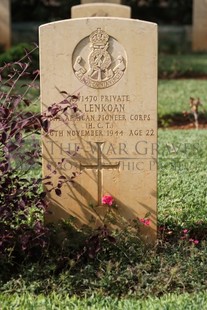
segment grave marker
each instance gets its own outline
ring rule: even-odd
[[[0,47],[4,49],[6,49],[10,48],[11,40],[11,33],[10,8],[10,0],[1,0],[0,3]]]
[[[120,4],[123,2],[120,0],[81,0],[81,4],[96,3],[111,3],[116,4]]]
[[[193,30],[192,37],[193,35],[192,42],[193,42],[192,47],[194,51],[207,51],[207,0],[194,0],[193,3]]]
[[[71,18],[92,17],[117,17],[130,18],[131,16],[131,8],[128,6],[106,3],[97,3],[93,4],[89,3],[91,4],[84,4],[73,6],[71,9]]]
[[[101,205],[101,196],[108,193],[114,197],[118,205],[118,213],[127,220],[142,218],[148,213],[152,222],[146,233],[146,238],[155,239],[157,222],[156,211],[156,180],[157,170],[156,166],[157,120],[157,28],[156,24],[137,20],[94,17],[68,20],[47,24],[40,27],[40,40],[41,98],[43,111],[54,102],[60,102],[64,95],[61,91],[79,95],[78,107],[82,112],[70,112],[68,124],[53,120],[50,135],[42,137],[43,145],[43,175],[49,175],[48,164],[56,168],[58,173],[53,176],[53,181],[57,183],[59,174],[69,177],[76,172],[80,173],[75,179],[75,183],[65,184],[62,189],[62,194],[59,198],[54,192],[50,192],[50,209],[53,213],[47,217],[52,221],[72,215],[76,217],[80,223],[87,224],[93,219],[95,226],[101,224],[89,204],[97,205],[97,212],[102,215],[107,208]],[[67,158],[63,166],[58,168],[57,164],[63,157]],[[78,147],[77,155],[72,156],[76,151]]]

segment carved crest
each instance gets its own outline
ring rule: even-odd
[[[109,87],[113,85],[121,79],[126,69],[126,54],[123,48],[118,41],[111,37],[103,30],[100,28],[96,28],[98,29],[93,32],[87,37],[80,41],[76,47],[73,54],[73,69],[76,76],[81,82],[92,88],[105,88]]]

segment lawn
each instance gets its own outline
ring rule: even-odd
[[[159,73],[159,77],[164,78],[169,78],[192,77],[190,78],[197,77],[202,77],[207,76],[207,60],[206,53],[202,53],[176,54],[164,54],[160,53],[159,56],[158,69]]]
[[[190,111],[189,104],[189,98],[191,97],[198,98],[198,96],[207,112],[207,91],[206,93],[207,85],[207,80],[184,80],[160,80],[158,86],[158,116],[159,120],[164,119],[169,119],[176,115],[180,115],[184,119],[183,111]],[[203,113],[202,108],[200,113]]]
[[[207,149],[206,130],[160,130],[158,146],[159,150],[158,181],[158,199],[159,221],[163,223],[167,221],[172,221],[182,227],[188,226],[189,227],[200,221],[206,221],[207,201],[207,191],[206,187],[207,181],[207,172],[206,168],[207,164]]]
[[[9,297],[8,296],[0,295],[0,305],[2,304],[1,310],[15,309],[22,310],[49,310],[53,309],[80,310],[146,310],[175,310],[176,306],[180,310],[189,310],[206,309],[205,307],[207,303],[207,294],[203,292],[196,294],[185,294],[181,295],[171,294],[165,296],[161,298],[148,298],[145,300],[138,300],[131,298],[125,299],[97,296],[96,295],[88,298],[84,298],[80,299],[75,296],[71,298],[66,295],[62,295],[53,294],[46,297],[43,295],[36,296],[26,293],[21,295],[15,294]]]
[[[54,233],[56,229],[52,228],[50,241],[42,252],[38,252],[32,257],[24,255],[13,261],[13,247],[8,248],[10,255],[0,261],[1,272],[0,281],[0,309],[7,309],[128,309],[167,310],[205,309],[207,302],[207,274],[206,270],[207,260],[207,223],[206,214],[207,192],[206,188],[207,178],[207,153],[206,130],[180,130],[158,129],[158,243],[153,247],[143,244],[139,237],[139,229],[135,230],[129,226],[121,232],[114,231],[109,239],[99,234],[100,247],[93,257],[88,254],[97,239],[89,239],[92,235],[86,230],[74,231],[70,221],[63,223],[61,232],[64,243]],[[205,109],[207,104],[206,80],[187,80],[160,80],[158,88],[158,113],[159,123],[166,128],[179,117],[180,121],[185,118],[182,112],[189,109],[189,97],[200,97]],[[181,56],[175,61],[169,55],[162,59],[160,63],[162,72],[169,68],[168,74],[181,72],[183,67],[192,68],[193,72],[203,74],[206,69],[199,65],[205,63],[202,53],[198,61],[191,55],[185,59]],[[35,172],[27,166],[27,180],[40,175],[42,168],[35,166]],[[38,95],[38,90],[28,92],[28,99],[35,99]],[[30,107],[33,112],[39,111],[38,102]],[[29,151],[33,140],[29,140],[26,145]],[[33,141],[38,144],[38,136],[35,136]],[[24,92],[24,88],[19,85],[19,89]],[[21,160],[14,163],[21,165]],[[37,225],[37,230],[42,228]],[[188,63],[191,59],[192,65]]]
[[[76,262],[71,254],[74,250],[73,242],[76,242],[75,249],[81,251],[82,244],[78,249],[77,240],[71,240],[68,249],[60,249],[56,243],[54,251],[37,261],[19,266],[11,278],[7,275],[7,280],[1,280],[0,299],[3,309],[16,309],[50,309],[50,307],[68,309],[161,309],[174,309],[178,307],[182,310],[203,308],[206,302],[207,296],[205,292],[207,285],[206,281],[207,275],[205,269],[207,262],[206,237],[207,226],[206,213],[206,188],[207,174],[206,170],[207,158],[206,135],[205,130],[165,130],[159,129],[159,144],[158,200],[159,240],[158,245],[154,248],[148,248],[140,243],[138,235],[125,231],[120,234],[114,233],[116,244],[111,244],[104,241],[103,247],[96,258],[91,259],[84,256]],[[68,238],[72,238],[69,233]]]

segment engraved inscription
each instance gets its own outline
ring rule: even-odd
[[[155,131],[152,127],[152,120],[151,114],[145,114],[140,111],[135,114],[130,111],[130,105],[131,99],[129,95],[119,94],[114,95],[95,95],[79,96],[78,104],[81,109],[75,112],[72,111],[67,117],[67,121],[78,123],[82,123],[82,126],[79,130],[75,127],[71,126],[64,132],[64,136],[71,137],[100,137],[98,138],[107,137],[130,137],[134,136],[145,137],[151,137],[155,136]],[[51,136],[57,134],[56,130],[50,131]],[[116,126],[119,122],[123,124],[118,129]],[[59,131],[58,135],[63,137],[63,132]],[[127,122],[127,127],[123,125]]]
[[[73,53],[72,62],[73,70],[77,78],[84,84],[92,88],[101,89],[109,87],[113,85],[119,81],[122,77],[126,69],[126,53],[124,49],[118,41],[114,38],[109,36],[105,31],[100,28],[98,28],[87,37],[80,41],[76,47]]]
[[[76,168],[96,170],[97,176],[97,186],[101,189],[101,180],[103,172],[102,170],[106,168],[99,157],[104,156],[113,163],[119,161],[119,170],[132,171],[138,170],[139,172],[147,170],[153,171],[156,167],[156,162],[154,158],[156,154],[156,145],[152,142],[157,133],[153,127],[153,116],[150,111],[143,113],[142,109],[134,111],[131,108],[131,103],[134,99],[128,94],[112,93],[104,94],[82,95],[78,96],[78,106],[81,109],[75,112],[70,110],[67,120],[70,122],[68,128],[63,130],[57,130],[58,126],[47,134],[52,137],[63,137],[65,141],[76,141],[72,147],[72,143],[60,143],[60,150],[53,151],[57,148],[55,144],[48,141],[50,153],[62,155],[67,151],[72,154],[78,149],[80,152],[85,151],[96,156],[95,154],[98,153],[97,164],[86,163],[78,161]],[[82,138],[86,141],[87,139],[103,141],[106,142],[95,142],[96,147],[94,150],[94,142],[88,143],[83,150],[83,145],[79,142]],[[64,167],[67,171],[72,169],[71,163],[67,162]],[[128,139],[134,138],[133,144],[129,145]],[[101,193],[99,188],[98,200],[100,203],[100,197]],[[149,140],[150,141],[148,147],[145,142]],[[136,106],[141,106],[139,101]],[[58,138],[55,143],[59,144]],[[112,144],[110,141],[114,141]]]

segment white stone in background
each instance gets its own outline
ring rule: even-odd
[[[10,0],[0,0],[0,48],[6,49],[10,48],[11,42],[11,33],[10,8]]]
[[[192,47],[194,51],[207,51],[207,0],[194,0],[193,3],[193,25],[192,38],[193,44],[192,42]]]
[[[130,18],[131,16],[131,8],[128,6],[106,3],[97,3],[91,4],[83,4],[71,7],[71,18],[93,17],[117,17]]]
[[[81,0],[81,4],[96,3],[109,3],[120,4],[123,2],[120,0],[101,0],[103,1],[99,0]]]

